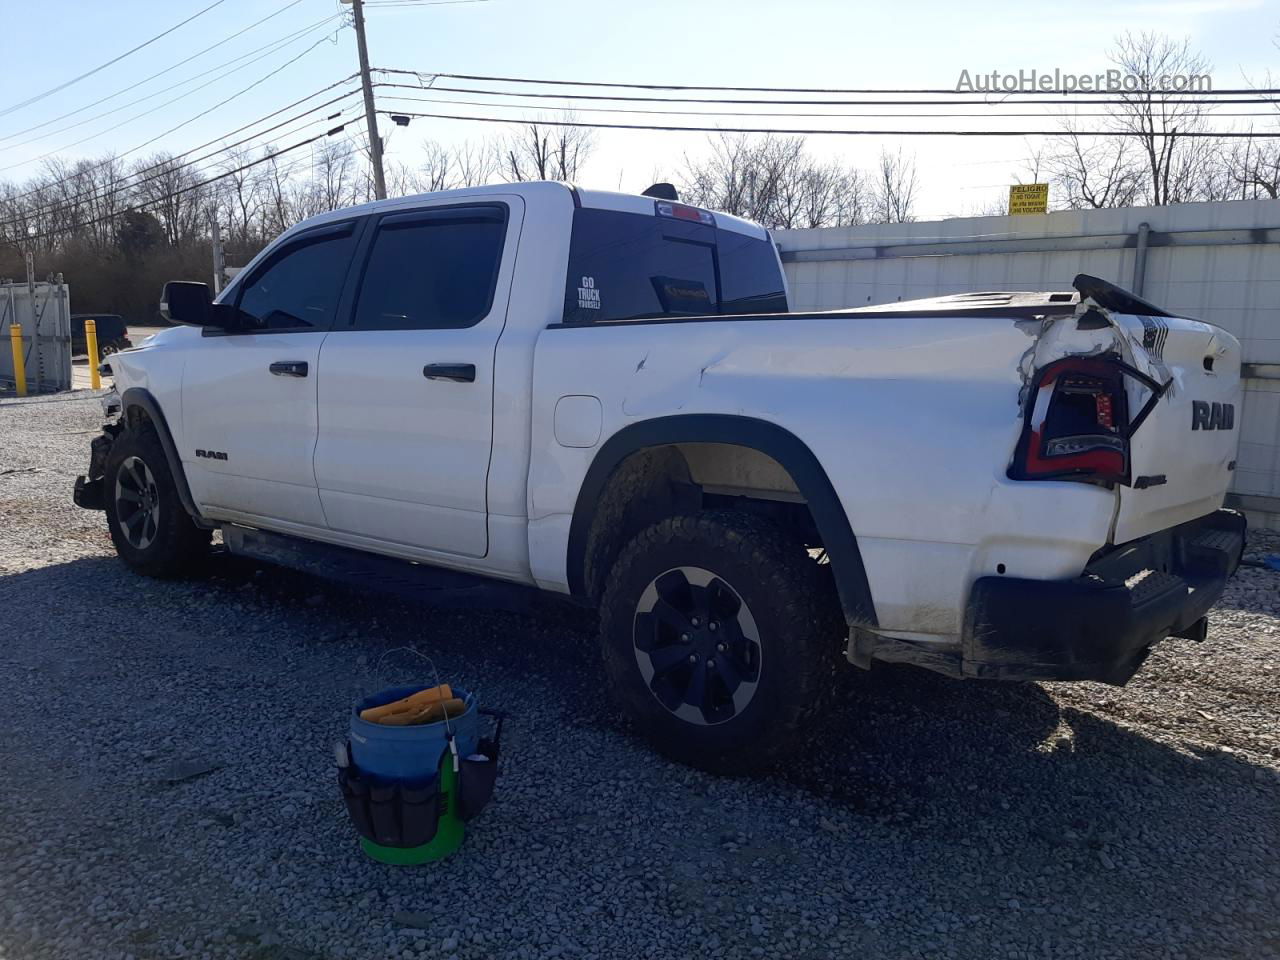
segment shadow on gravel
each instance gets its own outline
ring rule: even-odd
[[[1082,709],[1061,709],[1041,685],[958,682],[899,666],[846,675],[830,733],[797,747],[794,763],[769,777],[729,780],[684,771],[627,743],[604,694],[591,613],[553,600],[536,600],[530,613],[452,609],[345,589],[327,581],[222,555],[211,558],[208,580],[164,583],[137,578],[112,557],[93,557],[0,578],[0,603],[10,610],[39,598],[43,636],[79,638],[50,648],[14,643],[12,670],[36,668],[51,692],[88,689],[96,674],[94,634],[102,620],[135,632],[114,642],[173,651],[189,674],[198,675],[202,650],[218,655],[218,629],[248,640],[239,656],[304,658],[309,647],[364,661],[362,683],[383,651],[420,642],[438,660],[503,685],[519,720],[513,721],[505,792],[460,865],[458,899],[484,901],[508,851],[534,858],[552,851],[566,877],[619,859],[648,864],[673,883],[652,923],[658,930],[668,908],[716,913],[713,898],[737,896],[733,870],[754,878],[759,861],[772,874],[750,892],[822,878],[835,901],[822,909],[846,918],[893,916],[879,901],[899,895],[915,909],[983,918],[984,929],[953,920],[948,942],[966,956],[983,956],[992,941],[1032,923],[1067,943],[1082,916],[1094,930],[1122,930],[1154,914],[1175,915],[1193,890],[1195,926],[1157,935],[1195,944],[1189,955],[1228,955],[1203,929],[1257,914],[1259,863],[1280,841],[1280,779],[1235,755],[1177,750]],[[312,825],[321,837],[342,837],[313,856],[340,869],[359,869],[370,887],[382,882],[377,868],[345,859],[352,844],[328,793]],[[60,899],[56,889],[27,876],[0,875],[0,904],[32,914],[40,897]],[[257,698],[260,708],[306,685],[307,675],[288,666],[269,687],[244,681],[235,697]],[[628,874],[618,890],[620,916],[642,926],[654,904],[635,891],[652,885]],[[129,690],[164,689],[174,665],[151,655],[128,666],[155,673],[130,678]],[[692,827],[655,854],[652,832],[670,807]],[[849,936],[862,955],[906,956],[861,926]],[[308,749],[323,741],[332,718],[326,704],[317,728],[297,731]],[[8,813],[17,769],[0,778],[0,814]],[[589,750],[592,762],[566,765],[557,749]],[[17,852],[23,840],[0,833],[0,856]],[[188,788],[192,795],[219,787],[217,773]],[[46,756],[40,764],[71,765],[75,757]],[[594,830],[591,849],[580,849],[583,825]],[[398,873],[406,890],[427,881]],[[681,864],[698,864],[693,878],[680,873]],[[1039,911],[1020,919],[1018,901]],[[1148,944],[1130,956],[1158,955]],[[550,745],[531,742],[550,729]],[[509,895],[540,896],[522,886]]]

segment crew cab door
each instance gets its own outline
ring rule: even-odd
[[[187,357],[182,382],[183,435],[189,447],[181,452],[194,499],[212,515],[240,517],[324,527],[312,462],[316,439],[316,386],[320,347],[337,315],[345,281],[356,247],[356,220],[313,228],[281,242],[232,289],[229,301],[238,307],[244,327],[229,331],[206,328],[197,348]]]
[[[1168,386],[1130,439],[1130,485],[1122,487],[1113,542],[1124,543],[1202,516],[1220,507],[1229,485],[1237,452],[1240,397],[1240,345],[1232,335],[1207,323],[1179,317],[1114,315],[1112,320],[1126,334],[1136,365],[1153,379]],[[1129,385],[1131,410],[1136,411],[1149,400],[1150,391],[1133,382]]]
[[[369,225],[353,308],[345,323],[337,325],[321,349],[315,472],[325,515],[331,530],[365,539],[469,557],[483,557],[488,550],[486,485],[492,446],[495,350],[505,322],[524,202],[516,196],[462,204],[445,202],[378,215]]]

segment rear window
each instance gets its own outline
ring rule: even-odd
[[[564,323],[576,323],[656,317],[785,312],[787,305],[778,260],[770,242],[703,224],[650,215],[586,208],[575,210],[565,295]]]

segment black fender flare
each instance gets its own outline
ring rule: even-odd
[[[144,411],[154,425],[166,458],[170,472],[174,479],[181,504],[194,521],[201,526],[211,526],[201,515],[192,498],[181,459],[159,404],[152,393],[143,387],[130,387],[121,394],[122,421],[128,424],[130,408],[138,408]]]
[[[878,625],[874,604],[857,540],[828,475],[808,446],[791,432],[774,423],[750,417],[716,414],[688,414],[656,418],[628,425],[611,436],[601,447],[587,472],[576,501],[568,538],[567,575],[571,592],[578,597],[586,595],[585,576],[586,549],[595,507],[615,470],[628,456],[642,449],[676,443],[702,442],[723,443],[753,448],[773,458],[787,470],[807,502],[828,553],[846,619],[851,626],[872,627]]]

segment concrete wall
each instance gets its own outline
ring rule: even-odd
[[[791,289],[792,309],[830,309],[980,290],[1068,290],[1076,273],[1093,274],[1134,290],[1140,284],[1143,297],[1173,312],[1219,324],[1241,339],[1247,375],[1243,408],[1239,417],[1240,453],[1233,489],[1235,503],[1249,510],[1252,522],[1280,527],[1280,201],[1239,201],[1091,211],[1067,211],[1033,216],[965,218],[937,222],[776,231]],[[1135,278],[1135,265],[1142,265],[1142,233],[1146,233],[1145,269]]]

